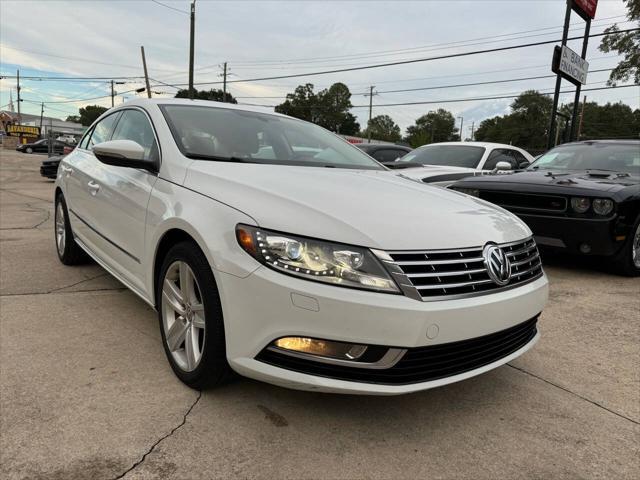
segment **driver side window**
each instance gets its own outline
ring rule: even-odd
[[[112,114],[106,117],[95,125],[91,134],[86,149],[92,150],[94,145],[110,140],[113,129],[120,115],[118,111],[118,113]]]
[[[111,139],[114,140],[131,140],[143,147],[145,154],[143,159],[154,161],[158,159],[158,148],[153,130],[146,115],[142,111],[130,109],[123,112]]]

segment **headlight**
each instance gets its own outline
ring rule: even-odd
[[[612,212],[613,208],[613,201],[609,199],[594,199],[593,202],[593,209],[596,214],[604,216],[608,215]]]
[[[589,210],[590,205],[590,201],[588,198],[580,197],[571,198],[571,206],[574,211],[578,213],[584,213]]]
[[[268,231],[257,227],[238,225],[236,229],[236,237],[241,247],[262,264],[280,272],[302,278],[340,286],[395,293],[399,292],[398,287],[380,263],[368,249]]]
[[[466,188],[454,187],[456,188],[452,188],[452,189],[461,193],[476,197],[479,197],[479,191],[478,189]]]

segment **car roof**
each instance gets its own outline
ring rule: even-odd
[[[566,143],[558,145],[554,148],[575,145],[589,145],[602,144],[625,145],[640,145],[640,140],[630,139],[600,139],[596,140],[586,140]]]
[[[402,145],[393,144],[365,143],[360,143],[358,144],[353,144],[357,147],[364,150],[371,149],[396,149],[406,151],[412,151],[411,147],[406,146]]]
[[[463,142],[458,141],[454,142],[439,142],[433,143],[419,147],[420,148],[431,146],[472,146],[488,148],[505,148],[518,149],[522,150],[521,148],[513,145],[489,142],[465,141]]]
[[[118,106],[118,109],[129,106],[136,106],[143,107],[153,105],[192,105],[213,108],[220,108],[268,114],[281,117],[292,118],[275,112],[266,107],[261,107],[246,105],[241,105],[208,100],[173,98],[164,98],[150,99],[133,99],[128,101],[123,104]]]

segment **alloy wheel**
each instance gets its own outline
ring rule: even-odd
[[[61,201],[59,201],[56,207],[55,220],[55,227],[56,243],[58,254],[62,257],[64,254],[66,242],[66,228],[64,210],[63,205]]]
[[[632,257],[633,263],[636,268],[640,269],[640,223],[636,226],[636,230],[633,238],[632,245]]]
[[[204,349],[206,323],[204,307],[200,288],[192,270],[186,262],[176,261],[169,266],[163,279],[162,298],[162,321],[167,346],[176,364],[185,372],[193,371],[200,363]]]

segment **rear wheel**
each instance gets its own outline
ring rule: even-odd
[[[219,385],[227,379],[231,372],[226,359],[226,350],[224,328],[221,304],[216,284],[208,261],[197,245],[191,242],[183,242],[174,246],[168,253],[161,268],[157,289],[158,314],[164,349],[172,369],[181,381],[193,388],[200,389]]]
[[[59,194],[56,198],[55,202],[54,227],[54,231],[57,254],[61,262],[66,265],[75,265],[85,263],[87,259],[86,253],[79,247],[75,241],[69,220],[68,211],[63,194]]]
[[[614,259],[614,266],[617,272],[623,275],[632,276],[640,276],[640,215],[634,225],[621,250]]]

